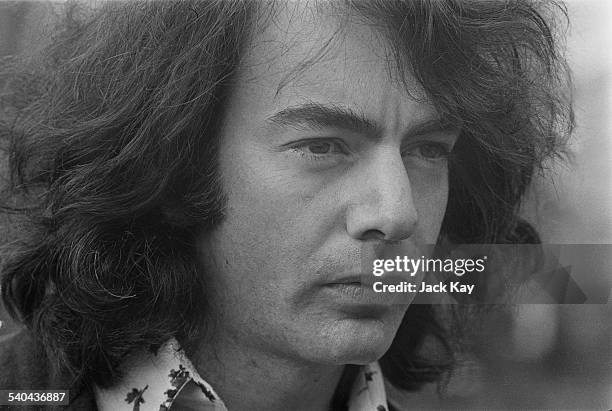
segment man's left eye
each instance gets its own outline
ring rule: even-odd
[[[433,161],[438,160],[444,160],[448,158],[451,152],[451,148],[444,143],[432,142],[424,142],[412,147],[404,152],[404,156],[408,156],[410,155]]]

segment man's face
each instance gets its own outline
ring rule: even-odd
[[[221,133],[219,163],[227,203],[225,221],[201,239],[200,248],[209,286],[210,316],[218,321],[221,335],[237,345],[298,361],[327,364],[366,363],[381,357],[392,342],[407,306],[390,304],[359,284],[359,275],[372,269],[363,262],[384,248],[387,240],[400,241],[409,249],[418,244],[435,244],[447,203],[447,156],[458,134],[441,128],[434,110],[424,99],[414,100],[392,76],[384,43],[375,31],[362,24],[347,23],[339,33],[333,34],[340,26],[333,17],[325,17],[309,10],[284,11],[264,32],[257,34],[238,75]],[[410,94],[423,97],[421,90],[414,84]]]

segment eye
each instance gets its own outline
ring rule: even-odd
[[[314,159],[323,159],[336,156],[337,155],[344,155],[349,153],[341,141],[330,139],[317,139],[315,140],[307,140],[296,143],[290,148],[293,150],[304,156]]]
[[[438,142],[421,142],[411,147],[403,153],[403,156],[411,156],[423,159],[429,161],[440,161],[447,160],[451,153],[452,148],[446,144]]]
[[[327,154],[333,152],[334,148],[334,146],[331,142],[327,141],[314,141],[309,143],[304,146],[306,148],[311,152],[309,153],[318,154]]]

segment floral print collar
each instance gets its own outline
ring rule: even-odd
[[[121,384],[109,389],[94,388],[97,405],[100,411],[167,411],[171,410],[228,411],[223,402],[210,385],[200,377],[193,365],[184,354],[176,340],[172,339],[162,346],[156,354],[149,352],[130,357],[124,368],[128,370]],[[348,403],[348,411],[387,411],[387,401],[382,373],[379,364],[375,362],[362,367],[353,384]]]

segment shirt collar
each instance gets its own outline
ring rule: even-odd
[[[198,373],[193,365],[186,356],[176,340],[171,339],[158,350],[156,354],[149,352],[131,356],[124,365],[126,372],[120,384],[108,389],[94,388],[97,405],[100,411],[132,410],[137,411],[200,410],[228,411],[223,402],[210,385]],[[358,411],[387,410],[387,400],[382,372],[378,363],[374,362],[360,368],[352,387],[348,403],[348,411]]]

